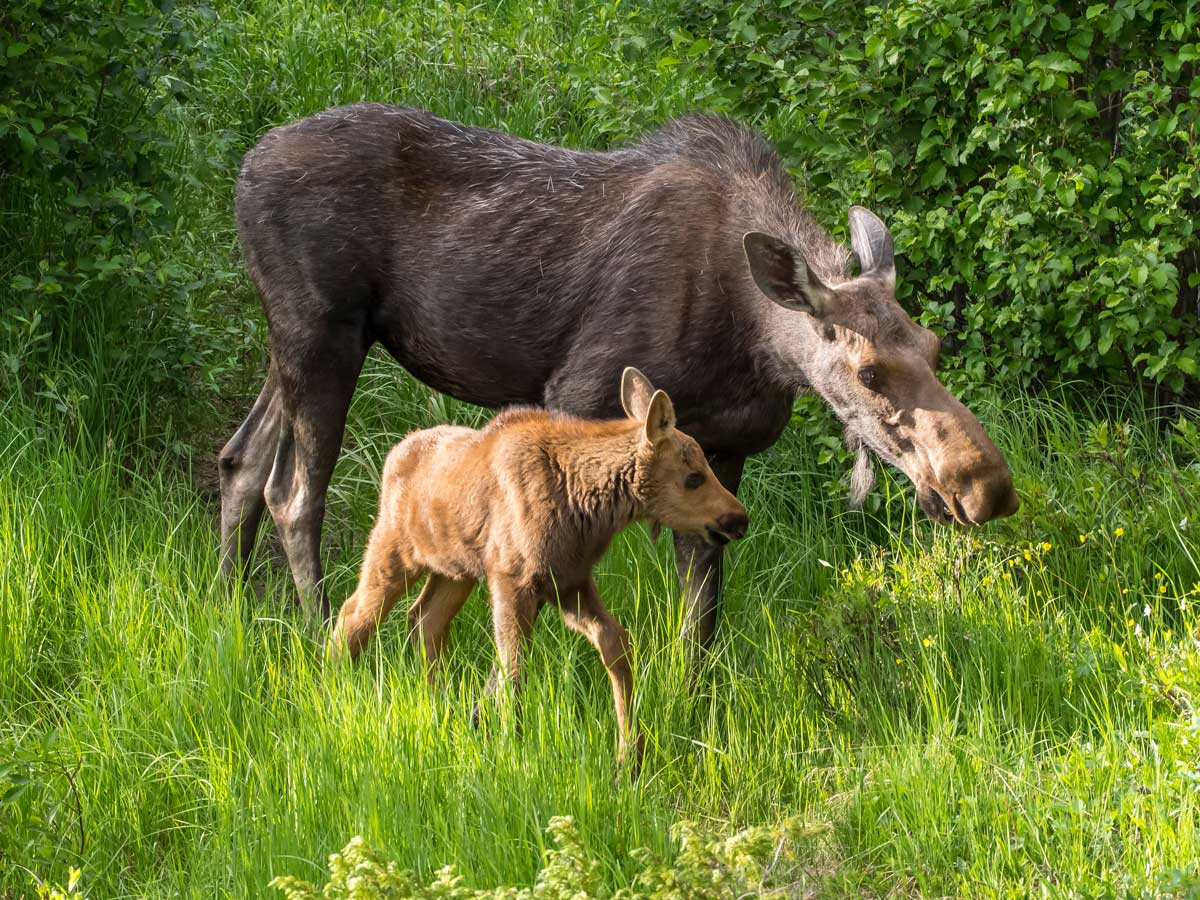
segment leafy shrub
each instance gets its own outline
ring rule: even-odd
[[[831,0],[680,0],[657,20],[666,31],[660,63],[685,71],[697,99],[716,109],[763,122],[830,222],[840,222],[849,203],[870,204],[890,223],[902,255],[901,299],[919,308],[921,321],[948,335],[959,366],[976,382],[996,373],[1014,379],[1064,375],[1150,382],[1177,393],[1196,386],[1200,368],[1200,238],[1200,170],[1196,155],[1200,109],[1200,5],[1156,0],[1056,4],[991,0],[904,0],[864,8]]]
[[[632,854],[641,866],[631,886],[611,893],[602,883],[599,863],[589,857],[570,817],[555,817],[546,829],[556,846],[546,852],[545,863],[532,888],[505,887],[477,890],[463,886],[454,866],[443,867],[429,884],[385,859],[360,837],[354,837],[342,852],[329,856],[330,881],[322,888],[292,877],[277,877],[270,883],[291,900],[490,900],[578,900],[611,896],[616,900],[651,898],[658,900],[788,896],[778,877],[778,864],[789,845],[822,830],[790,820],[775,828],[751,828],[724,839],[702,832],[690,823],[680,823],[672,833],[679,850],[667,861],[642,848]]]
[[[0,13],[0,265],[4,272],[2,288],[13,297],[0,308],[0,384],[22,385],[60,402],[79,385],[60,389],[46,366],[55,352],[67,361],[92,353],[108,364],[140,356],[159,381],[193,379],[205,345],[196,335],[207,327],[192,314],[194,292],[214,278],[192,259],[195,241],[186,230],[185,190],[195,161],[179,162],[186,144],[181,103],[189,98],[198,43],[192,22],[200,20],[200,7],[180,16],[171,0],[17,0]]]

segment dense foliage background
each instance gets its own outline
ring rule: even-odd
[[[901,0],[877,6],[802,0],[694,0],[680,5],[684,25],[672,37],[680,63],[710,85],[710,105],[763,122],[823,209],[835,211],[857,202],[870,206],[890,223],[903,256],[903,293],[926,324],[953,337],[958,361],[973,381],[995,376],[1018,382],[1078,376],[1166,385],[1174,395],[1195,389],[1200,369],[1200,237],[1196,234],[1200,211],[1200,66],[1200,13],[1196,4],[1156,0],[1078,3]]]
[[[286,13],[253,15],[254,4],[188,5],[145,1],[19,2],[0,18],[0,145],[4,283],[12,298],[0,318],[5,378],[39,381],[46,351],[78,347],[99,323],[124,335],[136,321],[157,378],[217,387],[243,352],[239,333],[217,328],[194,308],[226,284],[237,257],[211,253],[211,223],[197,224],[197,206],[225,211],[235,162],[265,128],[329,104],[365,98],[421,103],[399,70],[418,51],[460,97],[443,112],[588,146],[610,146],[689,108],[708,108],[755,122],[776,141],[815,208],[837,230],[850,204],[869,204],[891,224],[901,253],[901,297],[922,320],[950,338],[950,363],[975,384],[996,377],[1023,384],[1079,378],[1166,388],[1163,399],[1194,399],[1200,373],[1200,167],[1198,163],[1200,16],[1195,3],[1142,0],[1070,4],[961,0],[860,5],[811,0],[675,0],[665,5],[594,4],[583,33],[555,35],[563,44],[549,53],[521,54],[519,26],[500,38],[519,52],[484,58],[470,40],[471,28],[501,29],[482,8],[453,7],[444,18],[381,15],[367,30],[321,31],[328,19],[304,4]],[[541,66],[536,104],[512,95],[512,68]],[[421,30],[448,26],[447,39],[427,42]],[[521,106],[537,107],[537,121],[521,121]],[[247,80],[230,84],[235,66]]]
[[[818,826],[776,873],[795,896],[1199,897],[1200,585],[1200,434],[1198,430],[1197,41],[1200,7],[1194,0],[1058,4],[969,0],[865,6],[821,0],[498,0],[494,2],[9,0],[0,13],[0,897],[24,897],[39,876],[100,896],[255,896],[279,874],[324,881],[324,859],[357,833],[425,885],[450,861],[472,888],[534,883],[552,816],[571,815],[588,854],[588,876],[611,892],[637,877],[630,850],[650,847],[657,885],[704,869],[676,866],[670,824],[693,818],[724,834],[796,815]],[[650,747],[642,780],[614,782],[610,688],[591,651],[556,626],[538,626],[521,729],[470,726],[469,711],[491,666],[486,608],[477,595],[456,624],[451,678],[434,693],[393,623],[361,667],[333,671],[289,604],[287,573],[268,538],[250,585],[229,590],[216,570],[214,453],[249,407],[263,374],[266,329],[238,257],[231,205],[239,159],[270,126],[360,98],[418,104],[451,118],[579,147],[608,148],[690,108],[717,110],[755,123],[777,143],[819,218],[840,235],[850,203],[873,206],[897,235],[902,303],[947,338],[944,377],[968,399],[1013,465],[1022,512],[979,533],[929,528],[898,475],[886,473],[864,512],[847,512],[838,430],[817,403],[803,400],[781,444],[749,465],[743,490],[754,528],[732,552],[721,641],[695,682],[676,637],[682,609],[669,553],[632,528],[601,566],[600,588],[634,635],[639,717]],[[481,423],[487,414],[431,393],[374,354],[362,376],[330,502],[324,549],[334,600],[350,587],[374,509],[382,454],[407,430],[446,421]]]

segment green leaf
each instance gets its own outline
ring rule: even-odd
[[[30,45],[26,43],[16,42],[8,45],[6,51],[7,58],[16,58],[22,56],[30,49]]]
[[[1067,38],[1067,47],[1072,56],[1078,59],[1084,59],[1088,56],[1094,37],[1094,29],[1083,27],[1085,28],[1078,28]]]
[[[925,189],[940,186],[946,179],[946,166],[941,160],[936,160],[926,168],[920,182],[920,188]]]
[[[1054,72],[1067,73],[1077,73],[1083,70],[1079,62],[1071,58],[1064,53],[1056,51],[1036,57],[1031,63],[1030,67]]]

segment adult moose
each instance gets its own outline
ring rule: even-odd
[[[757,134],[724,118],[693,114],[675,121],[633,146],[612,152],[578,152],[446,121],[416,108],[356,103],[271,130],[246,157],[238,180],[236,209],[240,240],[269,322],[271,359],[264,387],[247,418],[220,454],[223,562],[229,571],[245,568],[264,507],[270,508],[303,602],[328,617],[319,551],[326,490],[337,459],[352,392],[368,349],[378,341],[413,375],[439,391],[478,405],[541,404],[584,417],[613,418],[621,411],[613,372],[635,365],[675,400],[681,429],[699,441],[719,479],[736,492],[745,458],[774,444],[788,421],[795,393],[806,386],[821,395],[846,425],[848,441],[860,450],[859,489],[869,487],[868,447],[913,480],[921,508],[934,520],[975,525],[1013,512],[1018,504],[1007,463],[975,418],[935,378],[939,339],[912,321],[896,302],[892,235],[878,218],[860,206],[850,209],[850,238],[860,273],[850,275],[850,250],[834,242],[797,203],[791,182],[775,151]],[[721,548],[676,534],[675,546],[691,636],[706,644],[715,629],[721,588]]]

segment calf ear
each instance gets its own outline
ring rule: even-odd
[[[645,429],[646,438],[652,444],[656,444],[670,437],[675,427],[676,417],[672,402],[664,391],[659,390],[654,392],[646,414]]]
[[[623,372],[621,382],[621,404],[629,419],[645,420],[654,391],[652,384],[646,376],[634,367],[627,367]]]
[[[780,239],[761,232],[748,232],[743,239],[743,246],[755,284],[769,299],[786,308],[805,312],[818,317],[824,316],[832,309],[836,296],[833,290],[822,283],[812,271],[799,251]]]

